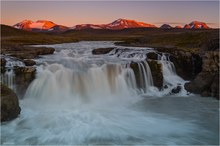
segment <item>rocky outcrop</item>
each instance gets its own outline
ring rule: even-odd
[[[152,78],[153,78],[154,86],[158,88],[158,89],[162,89],[163,85],[163,79],[162,66],[161,64],[154,60],[149,60],[147,61],[151,70]]]
[[[152,78],[153,78],[154,86],[158,88],[158,89],[162,89],[163,85],[163,81],[162,66],[161,64],[154,60],[147,60],[147,62],[151,70]],[[138,88],[141,88],[141,81],[140,72],[138,64],[139,63],[133,62],[130,65],[130,66],[133,70],[135,74],[137,84]]]
[[[37,70],[33,67],[16,67],[14,68],[15,76],[15,84],[20,86],[16,86],[16,90],[18,94],[19,97],[23,97],[23,96],[25,93],[30,83],[34,80],[36,71]]]
[[[188,51],[180,50],[174,47],[157,47],[159,48],[155,48],[160,52],[164,52],[169,54],[169,57],[170,61],[174,63],[176,69],[176,73],[185,80],[191,80],[195,78],[197,74],[201,72],[202,68],[202,57],[197,53]]]
[[[10,89],[1,83],[1,122],[6,121],[7,121],[11,120],[15,118],[19,115],[21,110],[19,106],[19,103],[17,95]]]
[[[0,62],[1,61],[0,63],[1,67],[5,67],[6,63],[6,62],[5,58],[1,58]]]
[[[14,47],[9,46],[2,49],[2,54],[11,54],[9,55],[20,59],[33,59],[37,57],[39,56],[37,55],[42,55],[53,54],[55,50],[54,48],[40,47],[23,46],[19,46],[20,45],[16,46],[12,46]]]
[[[112,51],[114,48],[99,48],[92,50],[92,54],[96,55],[105,54],[106,54]]]
[[[218,51],[210,51],[205,53],[203,59],[202,72],[200,72],[192,82],[188,83],[185,84],[185,89],[190,92],[200,94],[203,96],[208,96],[217,97],[215,98],[219,99],[219,55]]]
[[[147,58],[148,59],[157,60],[158,58],[158,57],[157,53],[153,52],[150,52],[146,54]]]
[[[6,71],[5,66],[6,66],[6,62],[5,58],[1,58],[0,62],[1,61],[0,63],[1,67],[1,73],[4,73]]]
[[[35,61],[30,59],[27,59],[23,61],[26,66],[31,66],[36,65],[36,62]]]

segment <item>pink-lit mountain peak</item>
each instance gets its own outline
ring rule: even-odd
[[[189,24],[190,28],[209,28],[207,24],[203,22],[197,21],[193,21]]]
[[[14,25],[15,28],[28,30],[31,29],[42,29],[47,30],[51,28],[56,25],[58,24],[56,24],[51,21],[43,20],[39,20],[35,22],[34,22],[30,20],[24,20]]]
[[[35,21],[28,20],[24,20],[18,23],[13,26],[14,27],[18,29],[22,29],[30,31],[64,31],[68,29],[68,27],[62,25],[58,25],[55,23],[51,21],[45,20],[38,20],[34,22]]]
[[[146,27],[156,27],[155,25],[149,24],[143,22],[139,22],[134,20],[124,19],[120,18],[116,20],[111,23],[107,24],[107,28],[112,29],[116,29],[131,28]]]

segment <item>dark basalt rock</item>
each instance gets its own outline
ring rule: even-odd
[[[202,71],[200,72],[192,82],[185,84],[185,87],[187,91],[194,93],[200,94],[203,96],[208,96],[217,97],[215,98],[219,99],[219,55],[218,51],[209,51],[204,54],[203,59]]]
[[[1,58],[1,62],[0,63],[1,67],[5,67],[6,63],[6,62],[5,58]]]
[[[42,55],[53,54],[55,50],[54,48],[40,47],[33,47],[25,46],[27,47],[21,46],[16,46],[18,47],[9,48],[5,50],[3,50],[4,53],[11,54],[9,55],[20,59],[33,59],[37,57],[39,56],[37,55]]]
[[[14,68],[15,76],[15,84],[20,86],[16,86],[16,90],[18,94],[18,96],[22,98],[24,95],[27,89],[30,84],[35,78],[36,69],[33,67],[16,67]]]
[[[21,110],[19,106],[19,103],[17,95],[10,89],[1,83],[1,122],[6,121],[7,121],[11,120],[15,118],[19,115]]]
[[[106,54],[112,51],[114,48],[99,48],[92,50],[92,54],[96,55],[105,54]]]
[[[154,52],[150,52],[148,53],[147,54],[147,59],[157,60],[158,59],[158,55]]]
[[[36,65],[36,62],[33,60],[28,59],[23,61],[26,66],[31,66]]]
[[[218,78],[219,74],[217,73],[206,72],[202,72],[197,75],[197,76],[193,81],[185,84],[185,86],[184,86],[187,91],[190,92],[198,94],[201,94],[203,96],[212,96],[217,98],[218,100],[219,98],[219,82]]]
[[[149,60],[147,61],[149,66],[151,70],[153,80],[154,84],[154,86],[160,89],[164,88],[163,87],[163,76],[162,69],[162,65],[156,61],[153,60],[149,61]]]
[[[176,87],[171,90],[171,94],[176,94],[180,92],[182,88],[181,86],[178,86]]]

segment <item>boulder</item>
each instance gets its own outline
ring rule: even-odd
[[[212,93],[210,92],[211,90],[211,85],[213,84],[213,89],[216,88],[214,83],[213,82],[214,80],[217,75],[216,73],[208,72],[203,72],[199,73],[195,79],[191,82],[185,84],[185,86],[184,86],[187,91],[190,92],[198,94],[202,94],[203,92],[203,95],[207,95],[207,93]]]
[[[34,60],[28,59],[23,61],[26,66],[31,66],[36,65],[36,62]]]
[[[180,92],[182,88],[181,86],[176,86],[178,87],[174,87],[171,91],[171,94],[176,94]]]
[[[6,121],[7,121],[11,120],[15,118],[19,115],[21,110],[19,106],[19,103],[17,95],[10,89],[1,83],[1,122]]]
[[[105,54],[106,54],[112,51],[114,48],[99,48],[92,50],[92,54],[96,55]]]

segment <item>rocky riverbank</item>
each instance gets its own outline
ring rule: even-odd
[[[177,74],[186,80],[189,80],[190,82],[185,84],[185,89],[189,92],[202,95],[200,96],[210,96],[214,97],[219,100],[219,65],[220,67],[219,60],[219,40],[218,35],[213,35],[208,39],[201,43],[195,44],[195,48],[192,45],[181,47],[173,45],[169,46],[170,45],[159,46],[155,45],[153,46],[148,44],[144,41],[140,39],[140,40],[115,43],[119,45],[129,46],[150,47],[155,48],[158,52],[165,53],[169,56],[170,60],[175,64]],[[150,53],[146,55],[148,59],[157,60],[159,55],[156,53]]]

